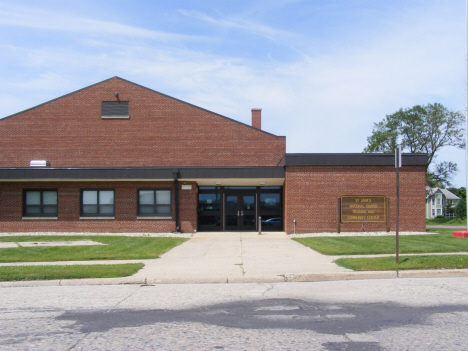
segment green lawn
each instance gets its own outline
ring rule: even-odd
[[[435,269],[455,269],[468,268],[468,256],[464,255],[434,255],[430,256],[399,256],[399,264],[397,264],[394,257],[364,258],[341,258],[335,261],[336,264],[340,266],[358,271],[379,271],[386,270]]]
[[[141,263],[134,264],[86,265],[74,265],[68,266],[64,265],[56,266],[14,266],[0,267],[0,281],[19,281],[42,280],[67,279],[100,278],[109,278],[130,276],[134,274],[145,265]]]
[[[465,225],[466,227],[467,223],[466,219],[462,219],[454,218],[456,219],[439,218],[436,218],[432,219],[426,220],[426,225],[444,225],[461,226]]]
[[[395,254],[395,236],[374,237],[370,236],[366,237],[338,237],[321,237],[299,238],[292,239],[304,245],[309,247],[325,255],[342,255]],[[455,238],[452,236],[453,230],[447,229],[437,229],[438,235],[420,235],[400,236],[399,241],[400,253],[433,253],[456,252],[468,252],[468,238]]]
[[[45,241],[91,240],[99,242],[108,245],[56,247],[30,247],[6,248],[0,249],[0,262],[4,263],[9,262],[40,262],[63,261],[106,260],[152,259],[157,258],[165,252],[189,239],[170,237],[159,237],[155,238],[147,237],[100,236],[29,236],[25,237],[13,236],[7,237],[0,237],[0,242]]]

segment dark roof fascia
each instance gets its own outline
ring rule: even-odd
[[[284,167],[177,167],[136,167],[92,168],[80,168],[25,167],[21,168],[0,168],[0,181],[17,180],[125,180],[136,180],[173,179],[174,170],[178,171],[178,175],[179,179],[204,179],[227,178],[285,178],[285,172]]]
[[[192,179],[213,178],[285,178],[285,170],[283,166],[266,166],[264,167],[203,167],[179,168],[180,178]]]
[[[391,153],[287,153],[285,159],[285,166],[304,166],[308,165],[319,166],[395,166],[395,154]],[[427,165],[428,154],[416,153],[414,154],[402,154],[402,166],[415,165]]]
[[[66,94],[48,101],[35,106],[2,118],[1,117],[0,121],[17,115],[31,110],[49,103],[60,99],[84,90],[103,83],[113,79],[118,79],[150,91],[161,95],[171,99],[194,107],[201,110],[211,113],[215,115],[229,120],[245,126],[255,130],[275,137],[282,138],[286,138],[286,136],[278,136],[260,129],[258,129],[249,125],[219,114],[215,112],[208,110],[198,106],[176,98],[141,85],[122,78],[117,76],[115,76],[99,82]]]

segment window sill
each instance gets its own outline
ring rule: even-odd
[[[146,216],[137,216],[137,219],[140,220],[140,219],[143,220],[163,220],[172,219],[172,217],[162,217]]]
[[[102,119],[129,119],[129,116],[102,116]]]
[[[22,220],[58,220],[58,217],[22,217]]]
[[[78,219],[83,220],[81,219],[88,220],[115,220],[115,217],[108,217],[102,216],[104,217],[81,217]]]

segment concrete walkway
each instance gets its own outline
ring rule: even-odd
[[[196,282],[200,281],[221,282],[279,280],[284,281],[284,276],[312,273],[327,273],[350,272],[350,270],[337,266],[331,257],[324,256],[292,240],[283,232],[266,233],[259,235],[255,232],[236,232],[208,233],[196,233],[192,239],[173,249],[155,260],[147,261],[144,268],[137,273],[133,278],[145,278],[150,282]]]
[[[426,228],[431,229],[451,229],[456,230],[463,229],[467,229],[467,226],[458,226],[440,225],[426,225]]]

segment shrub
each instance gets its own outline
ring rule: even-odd
[[[462,219],[462,218],[466,218],[467,213],[466,210],[466,199],[461,198],[459,202],[455,209],[455,211],[456,217]]]

